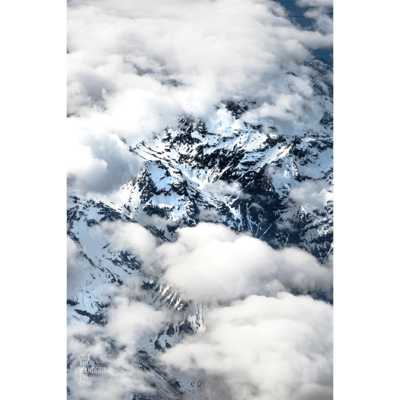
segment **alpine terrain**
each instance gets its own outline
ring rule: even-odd
[[[151,394],[142,392],[128,393],[126,399],[144,400],[157,399],[202,399],[203,377],[187,375],[164,366],[158,356],[185,338],[207,328],[203,313],[208,305],[185,300],[179,291],[165,284],[161,275],[150,274],[145,271],[137,254],[126,251],[116,251],[105,234],[97,228],[103,223],[119,221],[129,224],[137,223],[147,229],[159,244],[176,241],[181,227],[193,227],[202,222],[222,224],[237,232],[244,232],[267,243],[275,249],[297,247],[310,253],[322,264],[326,263],[333,251],[333,104],[332,65],[317,56],[303,64],[309,68],[309,78],[314,91],[313,96],[322,109],[315,123],[303,124],[298,128],[285,130],[282,126],[253,125],[245,121],[244,115],[260,105],[251,99],[240,101],[227,100],[215,106],[215,118],[208,122],[186,115],[179,118],[177,130],[168,127],[132,147],[121,137],[130,152],[142,161],[140,173],[125,183],[116,196],[94,194],[80,195],[70,186],[68,190],[68,235],[77,247],[81,276],[68,282],[68,322],[82,321],[90,325],[107,326],[107,309],[114,305],[114,299],[104,287],[123,285],[129,278],[136,277],[142,286],[138,300],[156,309],[168,308],[175,315],[173,323],[168,323],[159,331],[150,331],[139,339],[131,364],[148,373],[148,382],[155,392]],[[308,295],[332,304],[332,292],[310,291]],[[71,351],[67,361],[68,375],[79,366],[79,358]],[[287,70],[284,83],[289,87],[295,74]],[[111,342],[108,348],[117,355],[122,349]],[[68,399],[78,399],[69,386]],[[100,365],[94,356],[90,362],[90,366]],[[294,287],[292,293],[296,295],[298,291]]]

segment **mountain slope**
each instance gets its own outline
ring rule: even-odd
[[[185,393],[196,392],[201,380],[180,377],[178,382],[166,372],[160,373],[156,360],[157,354],[179,342],[184,335],[190,335],[204,328],[203,305],[184,302],[178,292],[162,283],[161,277],[146,276],[135,254],[112,250],[109,240],[98,228],[102,222],[120,221],[140,224],[148,229],[159,243],[177,239],[176,228],[183,226],[194,226],[202,221],[223,224],[238,232],[248,232],[275,248],[296,246],[310,252],[323,264],[333,249],[333,116],[332,112],[333,96],[331,81],[332,67],[322,59],[314,58],[304,64],[312,69],[310,80],[322,111],[318,123],[301,128],[288,134],[279,126],[255,126],[245,122],[243,116],[257,106],[254,102],[237,102],[229,101],[217,105],[213,121],[208,123],[185,116],[179,119],[178,130],[169,128],[129,149],[132,153],[144,161],[139,175],[121,187],[116,200],[110,201],[104,196],[79,196],[71,191],[68,201],[68,234],[77,249],[77,256],[81,266],[79,279],[70,276],[68,291],[68,321],[78,320],[93,324],[107,324],[106,311],[113,303],[113,297],[104,289],[106,285],[120,286],[131,277],[136,277],[147,294],[139,300],[155,308],[168,307],[177,315],[176,321],[159,332],[150,332],[139,342],[136,364],[152,371],[154,384],[159,394],[157,398],[179,398]],[[78,360],[69,362],[70,371],[76,368]],[[288,86],[292,74],[288,71]]]

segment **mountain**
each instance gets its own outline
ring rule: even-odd
[[[78,196],[71,189],[68,198],[68,236],[75,242],[81,267],[79,279],[69,279],[67,307],[69,321],[78,320],[100,325],[108,323],[104,312],[114,301],[103,288],[108,284],[120,286],[130,277],[137,277],[147,295],[140,300],[155,308],[168,307],[177,315],[176,321],[159,332],[150,333],[140,341],[134,363],[153,374],[152,384],[158,392],[157,397],[147,397],[136,393],[133,398],[139,400],[180,398],[185,394],[198,397],[201,380],[183,376],[173,376],[158,365],[157,355],[181,340],[184,335],[190,335],[204,328],[204,305],[184,302],[178,292],[144,273],[135,254],[111,249],[109,241],[96,227],[104,221],[118,221],[141,224],[160,242],[176,240],[178,227],[186,226],[193,227],[202,221],[223,224],[238,232],[248,232],[275,248],[295,246],[308,251],[324,264],[333,249],[333,109],[332,66],[322,59],[315,57],[304,64],[312,69],[310,77],[315,97],[323,110],[317,122],[288,133],[280,126],[256,126],[245,122],[242,115],[258,106],[254,101],[226,101],[216,106],[214,119],[211,124],[185,115],[178,119],[178,129],[168,128],[128,149],[143,161],[140,173],[120,188],[118,195],[119,202],[107,200],[107,196]],[[68,364],[69,372],[77,366],[78,361],[71,352]],[[331,301],[331,297],[320,293],[309,293],[315,297]],[[294,74],[287,71],[287,86]]]

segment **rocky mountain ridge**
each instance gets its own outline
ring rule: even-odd
[[[103,222],[121,221],[128,223],[138,223],[150,231],[159,243],[176,240],[178,227],[195,226],[200,222],[221,223],[238,232],[246,232],[276,248],[295,246],[310,252],[323,264],[333,250],[333,91],[331,82],[332,66],[321,59],[315,58],[305,63],[314,72],[310,76],[315,95],[323,110],[319,123],[287,135],[280,127],[248,124],[242,117],[257,104],[253,102],[223,102],[216,107],[216,117],[211,125],[186,115],[178,120],[178,130],[169,128],[128,149],[143,161],[140,173],[119,190],[118,202],[92,197],[82,197],[70,191],[68,201],[68,235],[76,245],[82,267],[80,278],[69,281],[67,305],[69,321],[78,320],[93,324],[107,324],[106,311],[114,301],[104,289],[108,284],[120,286],[130,277],[138,278],[146,295],[140,300],[155,308],[168,307],[179,316],[175,322],[167,326],[160,332],[151,332],[139,341],[136,364],[140,367],[152,371],[158,398],[134,394],[133,399],[177,399],[187,394],[194,399],[201,384],[201,378],[194,381],[186,377],[173,377],[157,364],[157,355],[180,341],[184,336],[205,328],[203,313],[205,305],[185,302],[178,292],[144,273],[136,255],[112,249],[108,240],[97,228]],[[78,361],[70,354],[69,370],[76,368]]]

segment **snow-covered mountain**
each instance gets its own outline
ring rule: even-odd
[[[188,394],[194,399],[201,383],[201,377],[193,381],[187,377],[171,375],[158,365],[157,354],[179,342],[184,335],[190,335],[204,328],[203,305],[184,302],[178,292],[144,273],[137,256],[126,251],[114,251],[106,236],[97,228],[100,223],[110,221],[136,222],[145,227],[160,242],[175,241],[177,227],[197,225],[201,221],[223,224],[238,232],[248,232],[275,248],[296,246],[309,252],[323,264],[333,250],[333,93],[331,81],[332,66],[322,59],[314,58],[304,64],[314,70],[310,76],[315,96],[322,110],[318,123],[287,134],[280,126],[255,126],[245,122],[241,116],[258,105],[251,101],[234,102],[227,101],[216,106],[215,118],[209,123],[183,115],[178,122],[178,129],[168,128],[128,149],[143,161],[140,173],[122,186],[117,195],[111,198],[97,195],[82,197],[70,190],[68,200],[68,234],[77,247],[81,268],[80,280],[70,279],[67,300],[69,321],[80,320],[92,324],[107,324],[105,311],[114,301],[104,289],[107,284],[119,286],[131,277],[138,277],[146,294],[140,300],[156,308],[169,307],[177,316],[176,321],[159,332],[151,332],[140,341],[135,362],[140,368],[152,371],[153,377],[152,383],[158,392],[156,397],[134,395],[133,399],[177,399]],[[77,366],[78,360],[70,353],[68,364],[70,372]],[[294,73],[287,71],[288,78]]]

